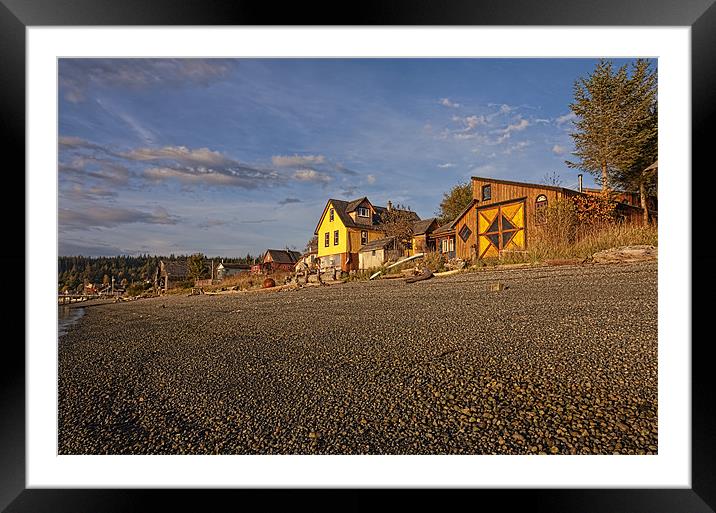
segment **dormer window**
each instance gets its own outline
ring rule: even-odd
[[[331,222],[334,221],[335,208],[331,208],[329,213],[329,217]]]
[[[364,207],[358,207],[357,211],[357,215],[360,217],[366,217],[366,218],[370,216],[370,211],[368,208]]]
[[[487,201],[491,199],[491,186],[492,185],[488,184],[487,185],[483,185],[481,190],[482,192],[482,201]]]

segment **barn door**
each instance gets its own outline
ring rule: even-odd
[[[478,258],[498,257],[501,250],[525,250],[525,201],[517,202],[478,210]]]

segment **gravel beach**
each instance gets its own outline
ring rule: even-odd
[[[59,454],[653,454],[657,452],[657,263],[643,263],[528,268],[464,273],[408,284],[401,280],[382,280],[280,291],[157,298],[94,306],[59,339]],[[495,281],[507,285],[504,290],[490,291]]]

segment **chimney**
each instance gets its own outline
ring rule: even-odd
[[[583,192],[583,176],[582,174],[578,174],[578,188],[579,192]]]
[[[387,210],[390,211],[392,210],[392,203],[389,199],[387,202]]]

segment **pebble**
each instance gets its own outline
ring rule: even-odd
[[[487,270],[453,275],[407,287],[401,280],[380,280],[292,290],[285,293],[176,296],[92,306],[58,343],[59,381],[58,453],[62,454],[653,454],[658,452],[657,391],[657,263]],[[510,283],[500,294],[489,293],[489,283]]]

